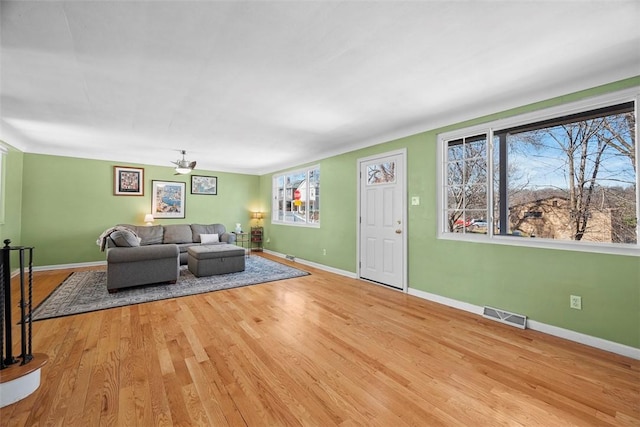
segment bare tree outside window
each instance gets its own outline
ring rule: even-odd
[[[390,183],[394,183],[396,179],[395,172],[395,162],[387,162],[379,164],[369,165],[367,168],[367,184],[370,185]]]
[[[630,101],[579,110],[566,115],[538,115],[539,120],[524,121],[516,119],[504,121],[514,123],[513,127],[494,128],[488,123],[486,133],[478,133],[477,128],[464,137],[464,129],[440,140],[444,166],[442,180],[443,196],[440,213],[443,227],[441,233],[482,234],[520,238],[630,245],[638,245],[638,188],[635,101]]]
[[[487,176],[488,172],[487,163],[487,139],[485,134],[476,136],[449,141],[447,145],[447,199],[446,210],[448,228],[450,232],[474,232],[480,227],[472,227],[473,222],[487,222]]]
[[[511,233],[525,236],[566,240],[617,243],[637,243],[636,193],[635,122],[632,103],[599,114],[589,113],[583,118],[558,119],[551,124],[531,125],[532,130],[518,131],[506,133],[509,150],[509,166],[513,168],[508,177],[509,224]],[[534,207],[542,213],[536,218],[524,215]],[[512,175],[514,170],[520,174],[519,179]]]

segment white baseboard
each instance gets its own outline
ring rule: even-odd
[[[325,271],[333,273],[351,278],[357,278],[356,273],[351,272],[344,270],[338,269],[321,264],[299,258],[295,257],[294,261],[304,265],[306,265]],[[276,252],[270,250],[264,249],[263,251],[268,254],[283,258],[286,258],[287,255]]]
[[[41,266],[33,267],[33,271],[41,271],[56,270],[74,268],[88,267],[101,266],[107,266],[106,260],[104,261],[99,261],[79,263],[63,264],[54,265],[46,266]]]
[[[582,333],[527,319],[527,328],[572,341],[638,360],[640,360],[640,349],[622,344],[587,335]],[[482,316],[483,307],[419,290],[409,288],[408,293],[414,296],[448,306]]]
[[[106,261],[96,261],[94,262],[76,263],[68,264],[64,264],[45,266],[34,266],[32,271],[42,271],[57,270],[71,268],[76,268],[98,266],[102,266],[107,264]],[[14,269],[11,273],[11,278],[16,277],[19,273],[20,269]]]

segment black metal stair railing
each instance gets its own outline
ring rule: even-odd
[[[1,260],[2,266],[0,274],[0,301],[3,313],[0,317],[0,330],[4,330],[0,337],[0,347],[2,351],[0,355],[0,370],[19,362],[22,366],[33,359],[32,348],[32,315],[33,307],[32,303],[33,265],[33,247],[26,247],[20,246],[10,247],[11,240],[4,240],[5,246],[1,249],[2,255]],[[20,326],[21,354],[16,358],[13,354],[11,286],[11,251],[17,252],[19,257],[20,315]],[[28,255],[28,272],[25,283],[25,255]]]

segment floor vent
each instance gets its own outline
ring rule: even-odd
[[[494,308],[485,306],[483,310],[483,317],[520,328],[525,330],[526,326],[527,317],[523,315],[512,313]]]
[[[295,256],[288,254],[284,257],[287,259],[293,261],[295,261]]]

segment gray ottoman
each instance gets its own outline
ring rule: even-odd
[[[201,277],[222,274],[245,271],[245,253],[244,249],[235,245],[225,244],[219,244],[217,245],[208,245],[192,246],[187,249],[188,255],[188,261],[187,259],[188,269],[197,277]]]

